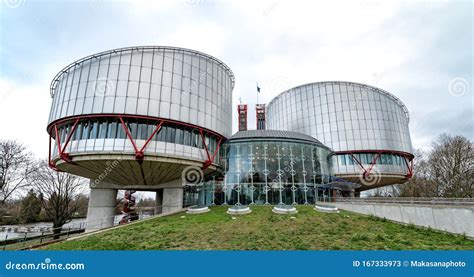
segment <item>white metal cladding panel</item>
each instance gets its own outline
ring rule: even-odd
[[[359,84],[340,82],[326,82],[310,84],[295,88],[282,93],[267,106],[267,123],[268,129],[286,130],[304,133],[313,136],[335,151],[371,149],[396,150],[412,153],[412,148],[408,125],[408,119],[404,109],[393,99],[374,88]]]
[[[61,76],[56,86],[50,115],[49,122],[68,116],[76,115],[110,113],[141,115],[166,118],[198,125],[229,137],[232,131],[231,109],[232,89],[232,76],[224,67],[212,59],[182,50],[162,49],[139,49],[107,54],[79,63]]]

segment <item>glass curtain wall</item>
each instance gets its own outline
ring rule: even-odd
[[[288,141],[243,141],[241,142],[230,142],[223,145],[222,154],[222,161],[225,167],[223,180],[214,179],[195,186],[188,186],[185,190],[185,205],[204,205],[270,205],[285,204],[289,205],[306,204],[314,204],[318,194],[322,195],[322,186],[332,180],[329,175],[331,163],[330,158],[331,150],[314,144]],[[315,188],[321,187],[319,193]]]

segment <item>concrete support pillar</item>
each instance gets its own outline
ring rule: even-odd
[[[183,188],[181,187],[172,187],[170,188],[164,188],[163,191],[163,199],[162,212],[165,213],[176,211],[182,209],[183,203]]]
[[[158,189],[160,190],[156,191],[155,204],[155,215],[160,214],[162,213],[163,197],[163,189]]]
[[[355,196],[355,190],[351,190],[349,193],[349,196],[352,198],[356,197]]]
[[[88,210],[87,215],[86,232],[114,226],[114,222],[115,208],[117,196],[117,189],[103,188],[91,188],[89,198]]]
[[[337,191],[334,189],[331,190],[332,197],[331,198],[331,202],[335,202],[335,198],[337,197]]]

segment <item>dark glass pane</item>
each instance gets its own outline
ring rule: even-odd
[[[76,128],[74,135],[74,140],[80,140],[82,135],[83,128],[82,123],[79,123]]]
[[[342,165],[346,165],[346,162],[345,155],[339,155],[340,164]]]
[[[154,140],[158,141],[162,141],[163,142],[165,140],[166,126],[161,126],[160,130],[158,132],[155,136]]]
[[[183,144],[183,132],[180,128],[176,128],[175,131],[175,142],[173,143],[179,144]]]
[[[116,137],[117,129],[117,123],[115,122],[111,122],[110,124],[109,122],[107,133],[107,138],[114,138]]]
[[[138,131],[138,124],[134,122],[133,123],[129,123],[128,125],[129,131],[132,137],[132,138],[137,139]]]
[[[183,144],[186,145],[190,146],[191,144],[191,134],[189,129],[187,127],[184,131]]]
[[[174,143],[175,139],[175,131],[174,127],[167,127],[166,140],[166,142],[173,143]]]
[[[84,122],[83,126],[82,139],[85,140],[89,138],[90,126],[91,125],[89,121],[85,122]]]
[[[101,122],[101,124],[99,126],[99,138],[103,139],[106,138],[107,134],[107,131],[109,123],[107,122]]]
[[[116,137],[121,139],[125,139],[126,137],[126,133],[121,122],[117,122],[119,123],[116,123],[117,133]]]

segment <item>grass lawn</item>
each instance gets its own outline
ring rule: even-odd
[[[271,207],[261,206],[251,206],[253,213],[233,218],[225,213],[227,206],[210,207],[212,211],[204,214],[190,215],[182,213],[154,219],[79,239],[50,245],[45,249],[62,250],[142,250],[146,249],[167,250],[208,250],[212,249],[233,250],[302,250],[306,249],[323,250],[334,250],[338,249],[349,250],[369,250],[384,249],[388,250],[453,249],[474,249],[474,241],[468,239],[464,236],[458,236],[416,227],[412,225],[402,225],[385,220],[344,211],[338,214],[323,213],[314,211],[312,206],[298,206],[298,215],[279,215],[271,213]]]

